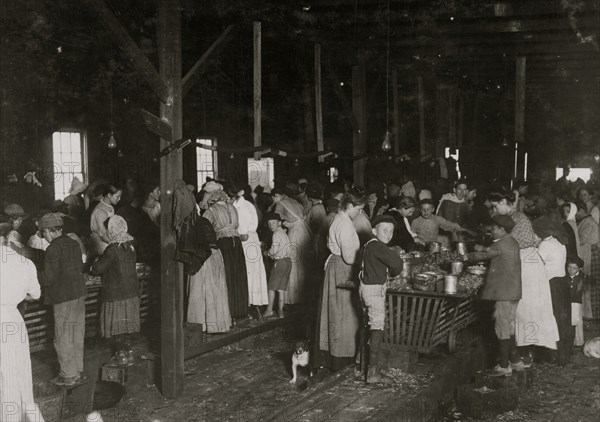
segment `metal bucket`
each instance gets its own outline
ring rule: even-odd
[[[451,273],[454,275],[460,274],[463,272],[464,264],[464,263],[460,261],[456,261],[451,263]]]
[[[457,275],[446,275],[444,278],[444,292],[447,294],[453,294],[457,293],[457,285],[458,279]]]

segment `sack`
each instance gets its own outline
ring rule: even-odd
[[[571,324],[572,326],[576,326],[582,322],[582,304],[578,303],[571,303]]]

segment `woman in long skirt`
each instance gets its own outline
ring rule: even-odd
[[[231,316],[228,304],[228,294],[224,261],[220,250],[216,248],[216,235],[212,226],[208,220],[199,216],[194,223],[200,226],[196,233],[201,233],[203,238],[199,239],[204,247],[210,250],[210,255],[202,265],[198,272],[190,276],[189,287],[189,298],[187,318],[188,322],[202,324],[204,333],[221,333],[229,331],[231,324]]]
[[[578,221],[578,230],[580,242],[580,257],[584,263],[583,271],[588,277],[590,284],[584,288],[582,303],[582,310],[583,318],[587,319],[600,318],[600,234],[598,225],[588,211],[584,204],[580,203],[577,206],[577,212],[576,217]]]
[[[350,194],[341,199],[340,210],[329,227],[328,236],[328,247],[331,252],[325,266],[325,276],[318,316],[318,341],[320,352],[321,364],[333,370],[338,370],[352,363],[356,353],[356,338],[359,326],[359,310],[353,290],[338,288],[338,284],[355,282],[356,270],[355,265],[358,261],[358,254],[360,247],[359,239],[351,219],[361,210],[365,202],[364,197],[360,195]]]
[[[245,258],[249,296],[249,304],[256,307],[268,304],[268,300],[267,277],[263,260],[261,247],[257,232],[258,224],[258,215],[255,206],[250,202],[244,198],[244,191],[236,188],[232,186],[228,191],[230,198],[230,203],[234,206],[238,213],[238,231],[242,245]],[[257,310],[257,315],[260,319],[260,310]]]
[[[516,201],[514,196],[511,192],[504,191],[490,193],[488,199],[492,204],[496,214],[509,215],[514,221],[516,225],[511,232],[511,236],[519,243],[520,252],[522,283],[522,296],[517,308],[515,333],[517,346],[540,346],[556,350],[559,338],[558,327],[553,312],[552,302],[549,281],[546,275],[543,262],[539,255],[537,247],[540,242],[539,237],[535,235],[531,222],[524,214],[516,210]],[[530,363],[527,356],[523,362]]]
[[[217,191],[210,194],[208,201],[209,207],[202,216],[211,222],[216,233],[217,241],[217,245],[222,254],[224,263],[227,283],[228,299],[231,316],[239,319],[248,315],[248,286],[245,257],[238,231],[238,215],[234,206],[227,203],[228,197],[223,191]]]
[[[3,338],[0,344],[0,420],[4,422],[19,422],[25,420],[43,422],[44,419],[33,397],[32,375],[28,335],[25,323],[17,307],[20,302],[27,298],[34,299],[39,299],[41,293],[35,266],[30,260],[18,255],[6,245],[6,237],[11,227],[7,226],[0,229],[0,250],[3,259],[0,265],[0,320],[3,326],[2,333]]]
[[[272,192],[274,203],[274,212],[279,214],[284,221],[284,226],[286,227],[291,249],[292,268],[286,298],[286,304],[293,304],[306,302],[310,287],[308,286],[311,269],[311,264],[314,259],[314,254],[312,251],[312,238],[308,227],[304,217],[304,208],[299,202],[286,196],[282,190],[274,189]]]

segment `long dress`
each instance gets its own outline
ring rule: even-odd
[[[245,257],[237,229],[238,225],[238,215],[236,209],[230,204],[220,201],[210,206],[205,212],[203,216],[211,222],[216,233],[217,241],[217,245],[222,255],[225,267],[227,286],[229,308],[232,318],[241,318],[247,315],[248,311],[248,287]]]
[[[517,346],[541,346],[556,350],[559,337],[558,327],[553,311],[550,286],[543,261],[538,252],[539,239],[534,233],[530,221],[523,213],[515,212],[511,215],[516,224],[511,234],[519,244],[520,252],[522,283],[522,297],[517,306],[515,334]]]
[[[278,213],[284,221],[284,225],[287,229],[291,248],[292,269],[286,295],[286,304],[292,304],[301,303],[305,301],[309,293],[310,288],[308,279],[310,272],[311,263],[314,257],[312,250],[312,241],[309,229],[304,219],[304,210],[301,204],[297,201],[284,196],[275,206],[274,212]]]
[[[600,318],[600,239],[599,226],[591,216],[587,216],[579,222],[578,228],[580,243],[580,257],[584,262],[583,272],[589,277],[591,288],[584,289],[582,303],[582,314],[585,319]]]
[[[248,239],[242,242],[246,265],[249,296],[249,304],[258,306],[268,304],[268,297],[267,278],[263,260],[260,242],[257,232],[258,224],[258,215],[254,205],[242,197],[239,197],[233,204],[237,211],[239,220],[238,227],[238,231],[240,235],[247,235]]]
[[[12,250],[5,246],[0,246],[2,261],[0,265],[0,322],[3,328],[2,333],[3,338],[0,344],[0,421],[7,422],[28,420],[37,422],[44,420],[34,400],[33,393],[31,364],[28,335],[25,323],[17,306],[28,295],[37,300],[40,296],[40,286],[37,280],[36,268],[31,261],[18,255]]]
[[[353,282],[355,277],[354,267],[360,247],[359,239],[351,219],[344,212],[339,212],[334,219],[329,228],[328,236],[328,247],[332,253],[327,260],[325,268],[325,276],[320,304],[318,325],[319,335],[319,347],[322,352],[324,364],[335,370],[351,362],[356,352],[356,337],[359,326],[359,312],[354,291],[336,287],[341,283]]]

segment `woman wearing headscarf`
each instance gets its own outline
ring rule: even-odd
[[[600,238],[599,227],[595,220],[589,213],[584,203],[578,203],[576,217],[578,221],[578,229],[580,244],[580,257],[584,263],[583,272],[588,275],[591,286],[584,290],[582,301],[582,316],[587,319],[600,318]]]
[[[588,186],[584,186],[579,189],[578,194],[578,199],[582,202],[590,216],[592,217],[597,224],[600,224],[600,210],[598,206],[596,206],[592,200],[593,192]]]
[[[293,304],[305,302],[309,293],[309,289],[307,285],[310,272],[310,264],[313,258],[311,234],[304,218],[304,209],[300,203],[294,199],[288,197],[283,190],[277,188],[272,191],[274,203],[273,208],[273,212],[279,214],[284,221],[283,225],[287,230],[291,248],[292,270],[289,281],[286,297],[286,304]]]
[[[235,207],[227,202],[229,198],[222,190],[217,190],[210,193],[206,193],[204,202],[209,206],[203,215],[213,226],[216,233],[218,247],[222,254],[225,266],[229,308],[234,321],[248,315],[248,286],[246,264],[246,260],[238,231],[239,221],[238,213]]]
[[[134,238],[127,233],[128,228],[126,221],[120,216],[116,215],[109,218],[107,232],[109,243],[100,258],[92,264],[92,268],[95,273],[101,274],[102,286],[102,305],[100,313],[100,334],[106,338],[113,338],[113,344],[116,352],[128,349],[129,334],[139,332],[140,328],[140,309],[139,286],[136,269],[136,251],[133,244]]]
[[[267,279],[266,272],[263,260],[260,241],[257,234],[258,222],[258,215],[255,206],[250,202],[244,198],[244,191],[232,186],[228,188],[228,193],[230,197],[229,203],[233,205],[237,211],[238,217],[238,231],[242,245],[245,258],[249,298],[248,300],[250,305],[255,307],[257,319],[261,319],[261,313],[258,307],[269,303],[268,298]]]
[[[522,286],[522,297],[517,307],[515,332],[517,346],[526,347],[534,345],[556,350],[559,336],[557,323],[553,313],[552,301],[549,283],[543,261],[538,252],[538,246],[541,240],[534,232],[531,221],[521,212],[516,210],[516,202],[514,193],[503,190],[490,193],[488,197],[495,214],[511,216],[516,225],[512,230],[511,235],[519,245],[521,264]],[[531,364],[531,351],[527,350],[529,356],[524,356],[524,361],[527,367]]]
[[[0,420],[4,422],[39,421],[43,422],[44,419],[34,399],[32,381],[32,373],[28,333],[22,316],[17,307],[18,304],[25,300],[39,299],[41,294],[40,286],[38,282],[36,268],[32,262],[8,249],[7,236],[11,228],[9,224],[0,223],[0,252],[3,258],[0,264],[0,320],[3,326],[0,347]]]
[[[574,203],[568,202],[559,207],[563,218],[562,226],[566,233],[567,243],[566,245],[568,257],[580,257],[580,245],[579,234],[576,219],[577,207]]]
[[[328,247],[331,252],[325,265],[325,275],[318,315],[318,325],[317,325],[319,353],[314,361],[314,365],[322,364],[333,370],[339,370],[353,362],[356,351],[356,337],[359,327],[359,312],[352,299],[353,291],[337,287],[341,284],[355,282],[360,242],[352,220],[365,205],[365,196],[351,192],[342,198],[340,209],[329,227],[328,236]]]

